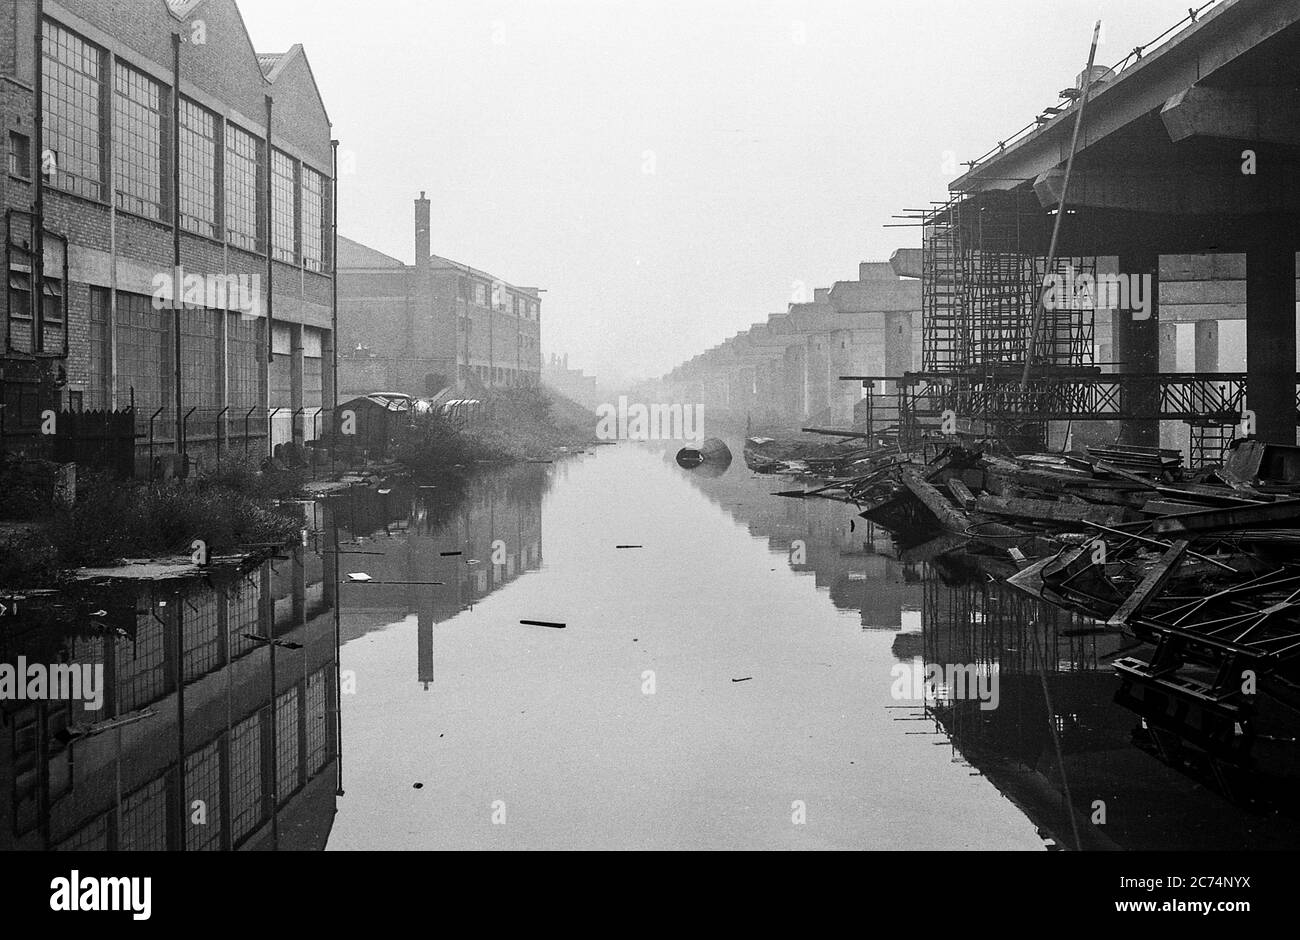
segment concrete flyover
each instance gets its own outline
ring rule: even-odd
[[[1296,257],[1300,238],[1300,0],[1225,0],[1165,43],[1117,73],[1100,68],[1086,112],[1062,227],[1061,256],[1103,258],[1120,274],[1152,276],[1151,317],[1135,318],[1130,310],[1116,310],[1097,335],[1098,357],[1112,360],[1121,373],[1175,372],[1177,322],[1192,323],[1194,371],[1215,373],[1220,367],[1220,321],[1245,319],[1247,407],[1254,411],[1260,438],[1294,443],[1297,428]],[[1045,256],[1063,182],[1078,103],[1068,103],[1027,136],[1005,145],[950,185],[974,205],[1015,216],[1018,249]],[[1153,443],[1159,423],[1153,388],[1134,382],[1135,413],[1142,417],[1130,427],[1130,441]],[[905,268],[918,260],[904,255],[895,264]]]
[[[824,421],[846,427],[852,425],[864,391],[855,384],[842,382],[839,377],[853,373],[900,376],[916,367],[920,319],[920,281],[899,276],[888,262],[864,262],[859,266],[858,279],[816,289],[808,302],[790,303],[786,311],[773,314],[674,369],[658,383],[656,394],[668,401],[703,404],[710,414],[761,425]]]

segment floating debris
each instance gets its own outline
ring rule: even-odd
[[[566,624],[562,623],[531,620],[519,620],[520,624],[525,625],[530,625],[558,629],[566,629]]]

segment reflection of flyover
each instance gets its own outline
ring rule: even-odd
[[[0,633],[0,660],[102,665],[107,693],[101,711],[86,711],[80,702],[6,701],[1,705],[6,732],[0,752],[0,790],[12,812],[0,829],[1,849],[204,850],[242,848],[323,849],[333,822],[338,785],[337,658],[333,593],[318,555],[297,547],[289,557],[268,561],[246,572],[174,581],[133,582],[71,591],[44,607],[32,606]]]
[[[340,586],[344,622],[343,643],[375,629],[384,629],[414,613],[417,617],[417,674],[426,689],[434,680],[433,629],[542,563],[541,500],[551,481],[545,465],[522,465],[476,476],[462,489],[442,495],[437,489],[396,490],[383,496],[372,490],[355,489],[334,501],[340,524],[338,538],[343,582]],[[374,579],[369,583],[349,583],[345,575],[352,572],[364,572]]]
[[[1000,701],[996,709],[980,710],[978,700],[939,701],[925,707],[937,730],[949,737],[955,752],[1020,807],[1042,832],[1062,847],[1090,849],[1226,849],[1293,848],[1300,835],[1300,820],[1252,811],[1244,804],[1277,786],[1274,771],[1191,774],[1192,756],[1171,735],[1159,733],[1114,701],[1118,685],[1109,663],[1130,642],[1117,634],[1096,632],[1088,621],[988,581],[947,587],[931,577],[926,581],[923,657],[927,664],[976,664],[981,673],[997,675]],[[1105,824],[1094,824],[1099,800],[1104,804]]]
[[[766,539],[771,550],[785,554],[793,570],[812,574],[818,588],[826,589],[836,609],[860,611],[863,629],[902,629],[907,611],[920,611],[921,589],[916,571],[886,554],[892,551],[888,534],[853,516],[842,503],[816,499],[782,499],[764,493],[790,487],[788,478],[767,477],[757,481],[741,460],[736,459],[724,474],[715,477],[674,467],[728,513],[746,524],[751,535]],[[795,542],[803,542],[803,563],[798,563]]]

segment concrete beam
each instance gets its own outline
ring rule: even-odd
[[[895,273],[900,277],[921,278],[922,274],[922,249],[916,248],[904,248],[896,250],[891,256],[890,263]]]
[[[1160,109],[1171,98],[1255,52],[1269,40],[1300,22],[1300,0],[1240,0],[1210,8],[1195,25],[1186,27],[1173,42],[1164,43],[1100,88],[1090,103],[1080,146],[1081,153],[1133,122]],[[949,190],[969,192],[1014,188],[1020,180],[1030,180],[1065,161],[1073,128],[1074,109],[1068,109],[1040,129],[1014,142],[949,185]],[[1270,62],[1259,54],[1262,67],[1283,77],[1290,61],[1282,56]]]
[[[1075,169],[1069,195],[1069,206],[1177,215],[1234,215],[1288,213],[1300,212],[1300,196],[1282,173],[1251,176],[1218,168],[1161,166],[1098,172]],[[1065,168],[1057,166],[1035,178],[1034,191],[1044,209],[1060,205]]]
[[[1196,85],[1171,97],[1162,108],[1160,115],[1171,140],[1176,143],[1194,137],[1241,140],[1254,144],[1265,143],[1300,145],[1300,97],[1294,88],[1259,88],[1232,90]]]

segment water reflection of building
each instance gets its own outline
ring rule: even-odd
[[[337,658],[334,594],[318,554],[300,547],[244,573],[214,573],[209,577],[92,587],[70,592],[49,603],[26,603],[0,634],[0,661],[102,664],[106,689],[103,709],[90,712],[79,702],[5,700],[0,707],[7,733],[0,747],[0,789],[12,811],[0,827],[0,849],[181,850],[324,848],[334,817],[338,785]]]
[[[725,473],[714,476],[686,470],[678,470],[708,497],[745,525],[752,536],[766,539],[771,550],[783,554],[793,570],[812,575],[818,588],[827,591],[835,608],[859,612],[863,629],[919,629],[922,595],[918,568],[901,564],[894,555],[890,539],[884,531],[856,517],[851,507],[839,502],[819,499],[794,499],[763,495],[755,498],[755,475],[743,464],[738,440],[731,445],[736,456]],[[784,477],[763,477],[763,488],[773,492],[801,488],[801,484]]]
[[[452,487],[398,490],[382,495],[373,490],[354,490],[334,501],[339,524],[339,557],[344,575],[340,588],[342,609],[346,612],[343,642],[415,615],[417,619],[417,678],[427,688],[434,680],[433,628],[542,564],[541,499],[551,483],[547,465],[526,464],[477,475],[463,490]],[[372,579],[364,583],[348,582],[346,573],[364,573]]]
[[[1229,768],[1221,764],[1196,775],[1186,754],[1171,751],[1177,745],[1114,700],[1120,685],[1110,665],[1115,656],[1132,651],[1131,640],[986,579],[947,586],[932,574],[926,578],[922,656],[927,665],[975,665],[979,674],[998,678],[998,705],[984,710],[977,699],[945,696],[925,708],[938,730],[950,738],[955,754],[985,776],[1061,847],[1089,849],[1234,849],[1293,848],[1300,839],[1300,822],[1255,801],[1255,794],[1278,783],[1261,768]]]

